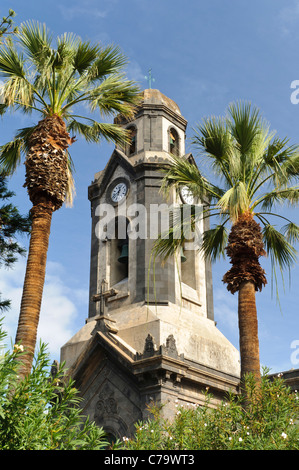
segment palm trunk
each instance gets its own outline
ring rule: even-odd
[[[241,379],[243,379],[245,374],[252,373],[256,378],[257,382],[261,380],[260,367],[257,314],[255,298],[255,292],[259,290],[267,283],[264,271],[260,265],[259,261],[259,257],[265,255],[264,247],[261,230],[259,224],[254,221],[253,216],[249,211],[240,215],[238,219],[234,224],[229,235],[226,251],[231,260],[232,268],[224,275],[223,280],[227,285],[227,289],[233,294],[239,292],[239,306],[238,310],[240,342],[241,374]]]
[[[24,348],[25,354],[21,358],[21,367],[20,374],[21,378],[30,373],[35,349],[40,312],[46,268],[46,263],[53,207],[53,204],[44,200],[35,204],[31,210],[32,216],[32,228],[23,292],[19,319],[16,337],[16,343],[21,343]]]
[[[64,201],[68,185],[68,159],[66,150],[73,141],[67,132],[65,124],[61,118],[54,114],[39,122],[30,138],[30,146],[25,163],[26,169],[26,178],[25,185],[28,189],[28,193],[33,206],[31,210],[32,216],[32,228],[21,307],[16,339],[16,343],[21,343],[25,350],[25,355],[21,357],[22,367],[20,373],[21,378],[30,373],[35,349],[45,276],[47,255],[50,232],[52,213],[61,207]]]
[[[238,309],[239,331],[240,355],[242,359],[241,362],[241,377],[245,377],[245,374],[252,373],[258,383],[261,379],[260,368],[259,341],[258,336],[258,325],[256,305],[255,294],[255,286],[253,282],[248,281],[242,283],[239,289],[238,298]]]

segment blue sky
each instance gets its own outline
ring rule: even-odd
[[[249,100],[260,108],[265,118],[280,137],[288,136],[292,144],[299,143],[299,105],[291,103],[291,83],[299,78],[299,1],[261,0],[166,0],[83,0],[65,1],[2,0],[0,13],[3,17],[10,7],[16,11],[16,25],[28,20],[37,20],[47,25],[54,37],[65,32],[72,32],[91,42],[118,45],[128,58],[127,76],[139,82],[142,89],[148,87],[145,78],[150,67],[156,82],[152,85],[177,103],[188,122],[187,138],[192,137],[192,129],[204,116],[223,115],[229,103],[240,99]],[[73,208],[63,208],[53,215],[45,289],[38,335],[47,343],[52,356],[59,359],[59,349],[84,323],[88,313],[89,264],[91,219],[87,188],[96,172],[103,169],[113,150],[112,146],[103,143],[99,146],[86,144],[79,139],[72,147],[71,154],[76,167],[75,180],[77,193]],[[270,282],[262,293],[257,293],[261,363],[275,372],[299,367],[298,289],[299,285],[298,264],[292,271],[290,289],[287,274],[285,292],[280,285],[281,311],[271,291],[271,274],[268,260],[262,260]],[[226,262],[219,262],[213,267],[215,319],[218,327],[237,348],[238,346],[237,298],[228,293],[220,280],[230,265]],[[20,260],[12,271],[0,270],[0,292],[12,300],[12,308],[6,315],[5,326],[12,339],[15,335],[25,264],[25,260]],[[0,128],[0,145],[13,137],[14,130],[31,124],[33,119],[17,114],[2,118]],[[22,164],[8,185],[17,193],[14,201],[22,212],[29,211],[30,204],[24,187],[24,169]],[[299,223],[298,210],[287,210],[283,212]]]

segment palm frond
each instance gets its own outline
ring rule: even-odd
[[[188,186],[193,195],[203,201],[207,199],[210,201],[213,199],[218,200],[224,193],[222,189],[209,183],[205,177],[200,173],[197,166],[187,158],[183,158],[179,156],[171,155],[170,158],[170,164],[165,166],[163,173],[165,174],[161,188],[167,196],[171,187],[176,187],[177,191],[183,186]]]
[[[194,135],[190,143],[196,148],[204,151],[207,156],[210,156],[214,159],[222,161],[226,159],[227,151],[229,150],[230,142],[229,136],[225,120],[222,118],[210,117],[212,118],[204,118],[202,124],[197,126],[194,130]]]
[[[57,46],[54,63],[53,62],[54,67],[58,68],[62,67],[68,67],[71,63],[74,68],[74,62],[77,55],[78,54],[78,50],[80,46],[80,41],[79,37],[72,33],[64,33],[63,35],[57,38]]]
[[[262,126],[261,124],[260,111],[256,108],[251,109],[251,104],[248,102],[244,102],[240,101],[229,105],[228,112],[231,118],[226,121],[236,146],[242,156],[246,156],[251,150],[254,142],[257,136],[261,131]]]
[[[77,135],[77,134],[84,137],[87,142],[99,142],[100,138],[100,131],[98,126],[96,122],[95,122],[91,125],[85,124],[75,119],[72,119],[70,123],[68,124],[67,128],[68,132],[71,132]]]
[[[14,46],[8,43],[5,48],[4,46],[0,48],[0,76],[7,78],[25,78],[24,59],[23,54],[19,53]]]
[[[205,231],[203,235],[203,240],[201,250],[203,253],[205,258],[209,259],[213,262],[222,257],[225,258],[225,248],[227,244],[228,236],[228,231],[225,225],[226,221],[222,224],[220,224],[210,229]]]
[[[204,118],[202,124],[197,126],[194,130],[194,136],[191,142],[195,149],[199,150],[201,157],[207,159],[209,165],[218,177],[225,182],[225,186],[229,187],[234,184],[234,175],[239,173],[239,150],[233,146],[232,139],[226,120],[220,117],[212,117],[210,118]]]
[[[29,126],[31,127],[27,127],[19,129],[16,133],[15,138],[23,141],[23,147],[22,149],[26,154],[29,150],[29,140],[32,134],[36,127],[37,126]]]
[[[278,281],[277,274],[277,266],[280,272],[284,287],[284,271],[287,270],[290,272],[291,267],[295,264],[297,257],[297,252],[292,243],[292,237],[294,234],[294,230],[292,235],[288,240],[285,236],[285,233],[279,231],[273,226],[268,223],[264,225],[263,232],[263,237],[266,250],[270,258],[271,262],[271,280],[272,278],[271,286],[275,285],[276,289],[276,297],[279,303]],[[290,228],[291,232],[293,230]]]
[[[22,154],[24,150],[24,140],[21,138],[17,138],[12,141],[5,144],[0,147],[0,162],[1,174],[2,172],[6,175],[11,175],[15,170],[20,163]]]
[[[287,241],[292,244],[295,243],[297,243],[299,240],[299,226],[293,222],[289,222],[289,223],[282,227],[282,232],[284,235]]]
[[[104,48],[97,49],[97,56],[90,66],[87,70],[87,76],[89,82],[102,81],[109,75],[115,75],[119,74],[120,70],[126,65],[127,61],[126,57],[121,53],[120,48],[116,46],[111,45]]]
[[[247,212],[250,208],[250,200],[247,193],[247,188],[243,182],[244,181],[238,181],[235,185],[225,192],[221,198],[218,202],[218,206],[221,210],[221,212],[229,213],[232,223],[233,223],[237,220],[241,213]]]
[[[68,182],[66,190],[66,196],[65,201],[66,207],[72,207],[74,198],[76,194],[75,185],[73,174],[73,163],[69,153],[68,156],[68,161],[67,176]]]
[[[140,102],[141,96],[138,96],[139,88],[133,82],[126,79],[124,75],[116,74],[108,76],[98,87],[91,90],[88,95],[88,99],[92,113],[97,110],[105,117],[117,114],[119,114],[127,118],[133,118],[136,107]]]
[[[2,103],[0,103],[0,115],[6,114],[5,113],[8,108],[7,105],[6,105]]]
[[[272,266],[278,265],[281,270],[288,269],[295,263],[297,256],[297,251],[287,239],[283,233],[277,230],[274,226],[269,224],[265,224],[263,228],[263,237],[266,250],[272,261]]]
[[[69,122],[67,128],[68,131],[81,136],[89,143],[97,143],[104,139],[109,143],[113,142],[121,146],[129,142],[130,136],[129,132],[124,128],[115,124],[105,123],[101,123],[91,119],[87,119],[93,123],[90,125],[81,122],[75,119],[72,115],[68,120]]]
[[[261,204],[262,209],[271,210],[274,204],[281,204],[286,202],[293,206],[299,203],[299,187],[289,187],[289,188],[279,189],[275,189],[261,196],[260,198],[256,200],[252,206],[254,208]]]
[[[182,205],[170,207],[168,214],[169,220],[169,225],[168,229],[163,231],[155,242],[153,248],[153,252],[155,256],[159,255],[166,259],[170,256],[175,254],[180,247],[184,246],[185,242],[192,243],[193,249],[200,249],[202,238],[199,222],[203,219],[203,212],[202,207],[196,205],[180,204]]]
[[[97,64],[99,65],[99,59],[100,49],[98,45],[92,45],[88,42],[80,42],[77,48],[76,53],[73,59],[73,67],[80,75],[86,71],[86,70],[90,71],[90,69],[95,62],[97,63],[94,65],[92,76],[96,76],[95,70],[97,69]]]
[[[18,38],[25,51],[27,55],[35,65],[36,69],[41,71],[42,70],[49,65],[49,61],[51,61],[52,57],[52,50],[51,46],[52,40],[52,36],[47,28],[45,24],[33,21],[29,21],[22,24],[19,31]]]

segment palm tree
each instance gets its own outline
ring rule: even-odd
[[[299,238],[299,226],[283,216],[272,211],[276,203],[296,204],[299,199],[298,177],[299,173],[299,152],[297,147],[289,146],[286,139],[282,140],[275,136],[261,116],[259,110],[248,103],[231,103],[225,117],[204,119],[196,128],[191,142],[200,153],[202,163],[207,162],[212,172],[211,179],[201,173],[194,162],[187,158],[172,156],[170,163],[166,169],[162,187],[167,194],[174,186],[177,190],[183,186],[187,186],[191,192],[205,203],[202,217],[218,217],[216,225],[204,232],[200,249],[205,257],[213,261],[227,254],[232,265],[231,269],[224,275],[223,280],[231,294],[238,292],[238,309],[241,367],[241,377],[250,372],[260,381],[260,368],[258,326],[255,296],[256,291],[261,291],[267,280],[259,261],[260,256],[270,255],[275,280],[277,268],[283,269],[290,268],[296,259],[295,243]],[[172,212],[172,225],[170,231],[159,238],[154,247],[155,254],[166,258],[175,252],[188,239],[188,231],[184,227],[191,223],[182,216],[182,207]],[[271,222],[272,215],[285,223],[279,231]],[[198,217],[193,209],[193,223]]]
[[[122,70],[127,61],[118,48],[113,46],[103,47],[85,42],[73,34],[65,34],[56,39],[56,49],[52,45],[52,37],[45,25],[29,21],[21,26],[15,45],[11,40],[0,49],[0,73],[6,79],[2,89],[2,111],[10,108],[41,117],[36,125],[19,130],[12,141],[1,146],[0,165],[6,174],[12,174],[24,155],[26,172],[25,181],[31,203],[32,230],[18,326],[16,336],[16,343],[21,342],[26,352],[24,359],[24,374],[30,372],[35,345],[44,283],[48,245],[52,214],[65,202],[71,202],[73,193],[72,162],[68,149],[76,139],[70,135],[75,132],[90,142],[98,143],[103,139],[122,145],[128,138],[126,131],[116,124],[101,122],[90,117],[98,113],[101,119],[120,114],[128,118],[132,117],[140,98],[139,89],[135,83],[126,79]],[[84,116],[77,113],[83,103]]]

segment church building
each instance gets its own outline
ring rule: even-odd
[[[205,201],[196,200],[184,187],[178,195],[174,190],[167,199],[161,190],[163,167],[173,154],[193,160],[192,154],[185,155],[185,135],[187,124],[176,103],[155,89],[143,90],[143,100],[132,122],[118,122],[130,131],[131,141],[125,148],[115,148],[105,168],[97,173],[88,189],[91,211],[90,293],[88,317],[82,327],[61,349],[61,361],[66,361],[66,367],[82,397],[83,412],[115,438],[133,435],[136,421],[147,419],[151,403],[161,404],[164,417],[171,418],[176,411],[176,406],[189,403],[202,404],[207,387],[214,398],[211,405],[216,404],[230,391],[238,391],[240,372],[239,352],[217,328],[214,319],[212,273],[211,266],[192,245],[163,263],[151,255],[154,241],[167,225],[169,207],[194,204],[201,210]],[[202,219],[198,225],[201,234],[208,229],[209,219]]]

